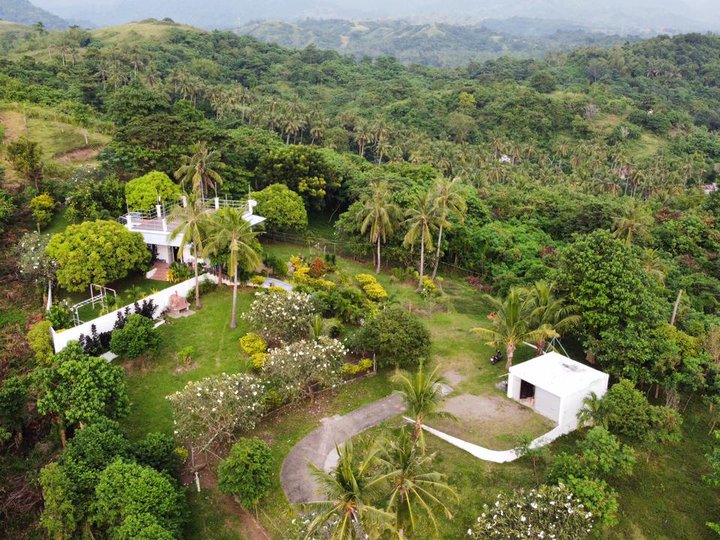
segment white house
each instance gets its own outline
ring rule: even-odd
[[[176,205],[169,205],[157,204],[154,210],[129,212],[117,220],[122,223],[131,231],[141,233],[146,244],[154,247],[156,251],[158,260],[168,263],[172,263],[178,260],[183,261],[193,260],[188,246],[185,253],[181,254],[178,251],[183,237],[179,235],[172,239],[170,238],[177,225],[171,222],[171,210]],[[230,207],[243,211],[243,217],[252,227],[263,222],[265,218],[254,214],[253,210],[257,203],[253,200],[241,201],[222,199],[217,197],[203,200],[209,212]],[[187,205],[187,200],[184,196],[179,204]]]
[[[577,413],[583,408],[583,400],[593,392],[601,397],[607,392],[609,375],[593,368],[575,361],[556,352],[550,352],[533,359],[511,367],[509,371],[507,396],[532,408],[537,412],[557,423],[563,433],[569,433],[578,427]]]

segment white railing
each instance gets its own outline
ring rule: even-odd
[[[68,343],[78,340],[81,335],[90,335],[94,324],[98,333],[112,331],[116,321],[118,312],[123,312],[127,306],[133,309],[133,303],[81,324],[72,328],[57,331],[50,329],[56,353],[66,347]],[[160,318],[170,303],[170,299],[176,292],[183,297],[187,296],[195,287],[194,277],[188,280],[142,298],[138,302],[152,299],[157,307],[154,315],[155,319]],[[210,274],[203,274],[200,278],[201,282],[208,280],[218,283],[217,277]]]

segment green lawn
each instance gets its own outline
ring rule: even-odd
[[[609,539],[701,539],[714,537],[703,523],[719,517],[720,499],[713,488],[708,488],[701,479],[707,468],[703,455],[709,442],[707,412],[699,405],[691,405],[687,410],[682,443],[662,448],[658,456],[640,456],[634,478],[614,485],[621,496],[621,524],[600,536]],[[183,387],[188,381],[223,372],[237,372],[247,369],[239,350],[238,340],[247,330],[241,318],[239,329],[229,330],[230,289],[224,288],[203,297],[204,309],[194,316],[170,322],[160,328],[163,344],[156,357],[126,365],[132,409],[124,424],[133,438],[153,430],[172,431],[172,417],[165,396]],[[418,312],[432,332],[434,359],[442,364],[443,370],[456,372],[464,378],[455,387],[456,392],[480,395],[500,395],[494,385],[506,374],[503,365],[490,365],[488,360],[493,350],[469,330],[475,326],[489,324],[481,294],[460,279],[447,279],[442,283],[446,294],[442,301],[426,300],[417,293],[414,285],[396,283],[387,272],[378,277],[395,301]],[[387,372],[355,382],[320,397],[313,403],[299,403],[266,418],[251,435],[260,437],[270,444],[275,458],[276,478],[272,493],[259,504],[258,518],[274,538],[282,539],[287,522],[294,514],[279,486],[279,473],[283,460],[293,446],[318,425],[321,418],[344,413],[389,394],[392,389]],[[454,520],[441,522],[441,538],[460,539],[486,503],[491,503],[500,491],[536,485],[532,463],[526,459],[503,465],[484,462],[428,435],[429,450],[437,452],[436,465],[438,470],[445,473],[460,495],[461,503],[454,508]],[[186,536],[191,539],[238,539],[242,537],[237,517],[210,489],[190,496],[191,521]],[[178,374],[175,353],[187,344],[196,346],[195,368]],[[284,244],[271,244],[265,249],[286,259],[295,253],[310,256],[321,254],[311,249]],[[349,274],[371,271],[370,265],[338,258],[339,269]],[[549,459],[560,450],[571,447],[576,436],[568,436],[552,444],[549,449]],[[242,291],[239,301],[239,312],[245,311],[252,300],[252,291]],[[517,355],[517,362],[532,357],[533,350],[520,348]],[[391,422],[370,431],[379,434],[398,424]],[[545,465],[541,464],[536,473],[542,482]],[[432,537],[428,529],[420,537]]]
[[[140,437],[149,431],[172,432],[172,414],[166,396],[183,388],[187,382],[222,373],[233,373],[247,370],[247,362],[242,358],[238,339],[248,331],[243,318],[238,318],[238,328],[230,330],[231,288],[222,288],[202,297],[203,308],[193,316],[169,321],[159,328],[162,341],[160,349],[153,357],[140,359],[126,364],[128,375],[128,385],[132,407],[130,416],[124,421],[130,436]],[[179,370],[176,355],[178,351],[187,346],[195,347],[194,363],[190,370]],[[238,295],[238,314],[246,311],[253,298],[253,292],[242,289]]]
[[[149,295],[172,286],[171,282],[146,279],[144,271],[139,273],[135,273],[121,280],[108,284],[107,287],[113,289],[117,292],[117,300],[114,309],[128,305]],[[58,294],[58,299],[67,301],[72,305],[90,298],[90,291],[88,290],[81,292],[68,292],[61,289]],[[79,317],[81,321],[89,321],[100,316],[104,308],[97,302],[93,308],[91,303],[79,309]]]

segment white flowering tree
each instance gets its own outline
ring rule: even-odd
[[[556,486],[544,485],[528,492],[521,490],[499,495],[493,507],[485,504],[484,511],[472,528],[468,530],[468,536],[475,539],[492,539],[515,540],[534,539],[577,540],[589,537],[592,530],[594,517],[574,496],[567,487],[561,484]]]
[[[282,348],[272,350],[262,372],[272,387],[277,389],[286,400],[290,401],[303,397],[313,398],[315,391],[339,384],[342,379],[342,368],[347,351],[341,342],[324,336],[314,341],[299,341]]]
[[[309,294],[294,292],[283,293],[274,292],[272,293],[258,293],[257,297],[244,316],[256,329],[260,333],[270,342],[277,341],[289,343],[308,337],[316,311]]]
[[[179,439],[193,444],[198,451],[203,451],[212,446],[234,441],[239,432],[253,429],[264,412],[262,400],[266,387],[264,383],[255,377],[244,374],[223,374],[188,383],[184,389],[168,396],[174,415],[175,433]]]

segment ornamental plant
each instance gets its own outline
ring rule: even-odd
[[[37,196],[32,199],[29,204],[33,218],[37,226],[38,231],[46,227],[52,219],[55,206],[55,201],[50,194],[45,193]]]
[[[135,358],[148,351],[156,351],[160,344],[160,335],[154,327],[154,322],[150,319],[138,314],[134,314],[129,316],[123,328],[113,331],[110,343],[111,350],[116,354],[125,356],[128,358]]]
[[[244,316],[259,332],[262,336],[269,340],[276,340],[286,343],[290,343],[308,337],[311,325],[315,315],[315,307],[308,294],[293,292],[285,294],[272,293],[256,295],[256,299]]]
[[[379,301],[386,299],[389,295],[375,277],[369,274],[357,274],[355,278],[361,286],[366,295],[372,300]]]
[[[312,269],[307,266],[303,266],[298,268],[293,275],[293,281],[299,285],[303,285],[316,290],[329,290],[335,288],[336,284],[332,281],[319,277],[312,277],[311,273]]]
[[[240,339],[240,346],[245,353],[252,356],[258,353],[265,353],[267,350],[267,341],[259,335],[252,333],[248,333]]]
[[[233,495],[240,504],[247,508],[255,506],[261,498],[270,492],[274,475],[273,466],[273,456],[270,448],[265,442],[255,438],[241,438],[232,448],[228,456],[220,465],[218,472],[218,487],[222,493]]]
[[[35,354],[35,359],[38,364],[42,366],[49,365],[54,354],[54,350],[50,331],[51,325],[50,321],[42,320],[34,324],[30,329],[27,335],[27,340],[31,349]]]
[[[347,350],[341,342],[321,335],[317,340],[309,341],[300,341],[272,351],[264,367],[264,374],[270,384],[275,388],[279,390],[286,400],[293,400],[303,397],[308,397],[312,399],[316,391],[339,384],[342,379],[342,369]]]
[[[197,451],[203,451],[212,446],[224,444],[233,441],[239,432],[253,429],[264,411],[262,401],[267,385],[258,378],[245,374],[223,374],[188,383],[184,389],[168,396],[174,414],[175,434],[180,440],[193,444]]]
[[[468,536],[477,539],[497,539],[508,540],[537,539],[541,538],[561,540],[577,540],[589,537],[593,527],[593,515],[578,501],[570,490],[564,485],[552,486],[544,485],[527,492],[519,490],[506,494],[499,494],[493,507],[484,504],[484,511],[468,531]]]

